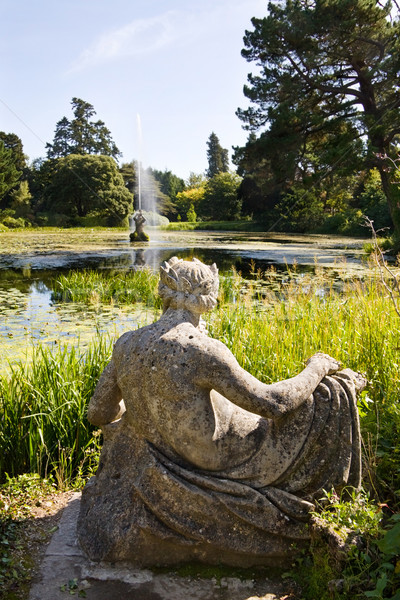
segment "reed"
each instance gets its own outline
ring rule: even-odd
[[[34,348],[32,360],[29,364],[19,363],[10,367],[10,374],[0,377],[0,405],[2,417],[0,428],[0,478],[6,473],[10,476],[26,473],[38,473],[44,476],[53,475],[61,488],[78,474],[92,469],[91,458],[98,444],[92,428],[86,418],[86,408],[100,374],[111,356],[112,348],[112,339],[100,338],[81,354],[78,348],[65,346],[54,349],[41,345]]]
[[[221,304],[218,312],[210,315],[208,326],[210,334],[224,342],[233,352],[242,366],[258,378],[267,383],[294,376],[303,368],[307,358],[318,351],[329,353],[347,367],[363,373],[369,382],[367,389],[361,396],[359,407],[365,443],[365,474],[373,488],[378,486],[381,497],[394,496],[400,502],[400,374],[400,321],[388,293],[377,277],[371,277],[367,282],[349,281],[340,295],[326,280],[321,294],[321,281],[304,285],[294,279],[278,291],[264,290],[260,295],[255,284],[246,287],[241,285],[240,276],[233,279],[233,297],[240,295],[236,303]]]
[[[117,272],[87,270],[81,271],[71,271],[65,275],[61,275],[53,284],[53,302],[79,302],[89,304],[134,304],[139,302],[149,306],[161,307],[161,302],[157,295],[158,275],[149,269],[144,270]]]

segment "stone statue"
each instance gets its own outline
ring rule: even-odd
[[[122,336],[115,345],[111,361],[102,374],[88,408],[89,421],[103,428],[104,440],[98,471],[83,491],[78,531],[81,546],[92,560],[130,561],[137,566],[174,565],[189,561],[237,566],[282,565],[309,540],[308,520],[313,501],[324,489],[360,486],[360,436],[355,394],[366,385],[361,376],[350,370],[340,370],[339,362],[320,352],[309,359],[304,370],[294,378],[269,385],[261,382],[241,368],[232,354],[224,344],[207,336],[200,315],[216,306],[219,281],[216,265],[209,267],[196,260],[183,262],[175,257],[161,267],[159,289],[165,311],[157,322]]]
[[[138,242],[149,241],[149,237],[144,230],[144,224],[146,223],[146,219],[143,214],[140,209],[134,214],[133,219],[135,223],[135,230],[130,235],[130,242]]]

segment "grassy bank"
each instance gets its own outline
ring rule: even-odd
[[[242,366],[261,380],[268,383],[293,376],[301,370],[308,357],[321,349],[342,361],[343,365],[364,373],[370,383],[359,404],[364,443],[364,495],[346,504],[333,495],[328,497],[323,516],[325,523],[333,523],[336,532],[344,536],[349,529],[357,530],[363,542],[342,562],[339,572],[329,561],[329,549],[316,545],[312,557],[304,557],[297,574],[302,572],[308,600],[364,597],[400,599],[396,591],[400,574],[400,521],[396,521],[400,506],[400,360],[400,319],[387,292],[376,276],[364,282],[350,280],[340,296],[336,293],[328,280],[299,278],[289,272],[283,287],[272,274],[254,274],[253,282],[245,281],[235,271],[222,278],[219,306],[207,318],[210,335],[224,342],[233,352]],[[99,338],[85,352],[69,348],[50,349],[38,346],[31,365],[15,365],[9,375],[0,377],[0,408],[3,418],[0,424],[0,468],[2,477],[36,472],[51,478],[59,487],[80,486],[95,467],[100,439],[99,433],[87,423],[85,410],[99,375],[110,357],[112,340]],[[107,275],[71,274],[56,291],[60,301],[77,300],[84,302],[132,302],[134,297],[152,304],[154,297],[154,274],[144,271],[141,280],[135,274],[115,280],[106,288]],[[327,591],[327,582],[336,578],[344,581],[336,591]],[[271,287],[264,285],[270,277]]]
[[[264,231],[266,227],[261,224],[251,220],[242,220],[240,221],[216,221],[194,222],[171,222],[166,226],[161,228],[162,230],[171,231],[192,231],[196,230],[215,231],[246,231],[251,232]]]

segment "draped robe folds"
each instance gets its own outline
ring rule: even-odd
[[[357,376],[353,371],[344,370],[323,378],[306,401],[277,419],[261,417],[238,406],[213,389],[209,393],[214,419],[213,443],[226,451],[227,459],[209,469],[190,459],[190,451],[172,442],[173,431],[180,429],[179,414],[167,416],[172,426],[168,435],[161,432],[169,402],[163,404],[156,424],[151,406],[156,391],[145,377],[135,394],[129,372],[133,362],[137,369],[147,363],[151,375],[152,340],[159,339],[160,331],[154,323],[141,336],[137,331],[126,334],[117,343],[113,359],[98,384],[89,414],[100,414],[98,421],[103,427],[104,441],[98,471],[84,489],[78,525],[78,536],[82,548],[92,560],[129,561],[136,566],[174,565],[190,561],[246,567],[260,565],[283,566],[303,547],[307,546],[309,538],[308,519],[315,499],[321,496],[323,490],[334,487],[338,490],[346,486],[359,487],[361,474],[359,423],[356,402]],[[127,411],[115,421],[107,413],[107,402],[113,398],[114,409],[124,395]],[[239,438],[235,443],[250,450],[229,459],[231,436]],[[147,354],[141,356],[137,346],[146,342]],[[174,371],[170,363],[166,372]],[[240,430],[240,422],[247,424]]]

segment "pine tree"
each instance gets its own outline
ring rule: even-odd
[[[229,169],[229,163],[228,150],[223,148],[220,144],[219,139],[216,134],[212,132],[207,142],[207,149],[208,169],[206,173],[207,177],[211,178],[220,173],[227,172]]]
[[[16,186],[22,174],[16,167],[12,150],[10,148],[6,148],[4,142],[0,140],[0,203],[7,193]]]
[[[267,18],[252,18],[253,30],[245,33],[243,55],[248,61],[255,62],[260,69],[259,74],[250,74],[243,93],[251,102],[250,107],[237,113],[249,131],[261,132],[257,142],[250,141],[246,159],[253,158],[260,163],[265,158],[268,167],[274,174],[275,182],[286,177],[297,177],[310,156],[318,158],[314,163],[323,170],[348,164],[360,167],[355,163],[361,156],[367,168],[377,166],[396,230],[400,236],[400,206],[397,187],[380,156],[393,155],[400,136],[400,97],[398,91],[400,68],[400,24],[398,3],[395,11],[391,2],[383,3],[377,0],[286,0],[282,2],[269,2]]]
[[[74,97],[71,102],[73,108],[74,118],[70,122],[65,116],[57,123],[54,138],[52,144],[46,144],[47,150],[47,155],[48,159],[65,157],[71,154],[86,155],[86,154],[110,156],[116,159],[121,154],[111,137],[111,133],[102,120],[93,121],[92,118],[96,113],[92,105],[78,98]]]

